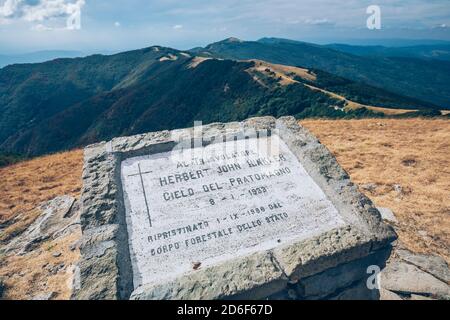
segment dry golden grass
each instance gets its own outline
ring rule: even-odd
[[[346,110],[356,110],[358,109],[365,108],[375,112],[382,113],[389,116],[395,115],[399,115],[419,111],[416,109],[395,109],[379,107],[367,105],[362,104],[348,100],[345,97],[333,94],[335,95],[333,97],[346,102],[345,109]]]
[[[81,175],[83,162],[82,160],[83,154],[82,150],[76,150],[71,152],[61,153],[43,157],[23,162],[4,168],[0,168],[0,222],[14,217],[21,213],[29,212],[35,208],[41,203],[52,199],[61,195],[67,195],[78,196],[81,189]]]
[[[24,231],[41,213],[36,207],[41,203],[62,195],[70,195],[78,198],[81,190],[81,178],[83,161],[81,149],[74,151],[47,156],[20,163],[0,169],[0,175],[2,183],[0,187],[0,222],[15,219],[14,223],[1,231],[0,242],[5,242]],[[79,260],[79,250],[70,251],[69,246],[81,237],[81,230],[62,238],[48,241],[32,252],[24,256],[0,254],[0,276],[6,279],[7,288],[5,299],[28,299],[39,294],[50,292],[56,292],[55,299],[69,299],[71,291],[69,285],[72,276],[71,266]],[[65,267],[55,273],[48,270],[63,262]],[[52,254],[59,251],[62,256],[55,258]]]
[[[17,255],[1,256],[0,269],[0,277],[6,279],[5,283],[7,288],[4,299],[18,300],[29,299],[38,295],[51,292],[56,293],[51,299],[65,300],[70,299],[73,274],[73,267],[80,257],[80,253],[78,249],[72,251],[68,247],[81,238],[81,229],[63,238],[43,243],[39,248],[26,255],[22,256]],[[57,252],[62,254],[58,257],[52,255]],[[54,271],[59,265],[63,265],[59,270]]]
[[[450,261],[450,121],[417,119],[399,120],[376,120],[308,120],[300,122],[318,137],[332,152],[337,158],[339,162],[349,173],[353,181],[361,186],[372,184],[376,187],[372,190],[362,190],[378,206],[391,208],[400,222],[396,227],[401,241],[411,250],[416,252],[437,254]]]
[[[282,79],[278,82],[283,85],[288,85],[294,83],[299,82],[293,79],[296,75],[303,79],[311,81],[316,81],[317,79],[316,75],[309,73],[309,70],[303,68],[287,66],[283,65],[269,63],[261,60],[257,60],[248,60],[255,63],[255,66],[247,70],[251,75],[255,71],[261,72],[267,76]]]
[[[419,110],[413,109],[392,109],[379,107],[369,106],[364,106],[368,109],[376,112],[383,113],[386,115],[399,115],[418,111]]]
[[[203,57],[195,57],[189,65],[188,68],[195,68],[202,63],[208,60],[210,60],[213,58]]]
[[[24,232],[40,215],[41,211],[36,208],[22,213],[24,214],[17,218],[15,222],[4,228],[0,234],[0,244],[5,243]]]

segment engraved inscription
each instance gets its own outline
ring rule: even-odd
[[[133,266],[135,286],[165,280],[193,270],[193,266],[207,267],[240,256],[268,249],[294,241],[312,237],[344,225],[344,221],[336,209],[288,147],[277,135],[267,137],[217,143],[202,148],[201,156],[187,159],[179,154],[190,150],[181,150],[127,159],[122,162],[121,170],[131,257]],[[260,143],[278,143],[278,148],[270,152],[256,147]]]

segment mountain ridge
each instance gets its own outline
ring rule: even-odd
[[[226,40],[213,43],[203,48],[204,50],[196,49],[194,53],[209,56],[213,56],[222,58],[239,60],[258,59],[272,63],[318,69],[358,82],[362,82],[372,86],[406,96],[408,96],[437,105],[443,109],[450,109],[450,87],[446,84],[450,82],[450,61],[432,59],[428,60],[408,57],[376,57],[360,56],[337,50],[326,46],[297,41],[275,38],[263,38],[258,41],[249,41],[231,42]]]
[[[370,106],[412,109],[434,109],[434,105],[356,82],[319,70],[272,64],[261,60],[233,60],[210,56],[198,56],[191,52],[156,46],[110,55],[94,55],[83,58],[60,59],[38,64],[9,66],[0,70],[0,152],[32,156],[74,148],[118,136],[190,126],[194,120],[203,119],[204,123],[236,121],[253,116],[269,115],[276,116],[292,115],[302,118],[313,116],[342,117],[374,116],[376,109],[371,110]],[[242,44],[241,40],[229,39],[227,43]]]

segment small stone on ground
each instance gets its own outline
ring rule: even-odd
[[[438,298],[445,299],[450,295],[450,287],[445,283],[439,280],[438,279],[414,266],[404,262],[392,261],[383,271],[381,274],[381,286],[385,289],[398,293],[409,294],[431,295]]]
[[[380,300],[387,301],[403,300],[400,296],[393,292],[382,288],[380,288]]]
[[[383,219],[389,222],[398,223],[398,221],[395,215],[392,210],[388,208],[383,208],[379,207],[377,208],[381,215]]]
[[[448,285],[450,282],[450,270],[447,264],[443,258],[437,256],[425,255],[418,254],[412,253],[406,250],[398,250],[397,254],[399,258],[418,267],[420,269],[432,275],[440,280],[446,282]]]
[[[31,300],[40,301],[45,301],[50,300],[56,296],[55,292],[48,292],[50,293],[46,293],[39,295],[38,295],[32,298]]]

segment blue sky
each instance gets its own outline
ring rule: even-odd
[[[176,1],[172,0],[121,0],[0,0],[0,53],[58,49],[76,50],[88,52],[105,51],[114,51],[144,47],[156,44],[183,49],[203,45],[232,36],[247,40],[254,40],[267,36],[280,37],[321,43],[340,42],[347,42],[352,39],[394,38],[450,40],[450,0],[346,0],[264,0],[260,1],[238,0],[207,1],[203,0]],[[366,8],[370,5],[377,5],[381,8],[382,30],[368,30],[366,26],[367,15]],[[66,22],[75,5],[81,8],[81,29],[67,30]]]

